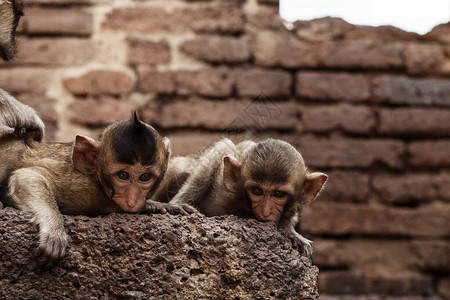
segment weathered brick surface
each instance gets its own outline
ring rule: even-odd
[[[162,64],[170,62],[170,46],[168,42],[164,40],[158,41],[154,41],[136,38],[130,38],[127,40],[128,52],[128,62],[131,64]]]
[[[25,26],[25,32],[32,34],[69,35],[90,35],[93,31],[93,17],[92,13],[80,9],[54,8],[32,8],[27,9],[25,17],[21,22],[23,22]]]
[[[230,37],[208,35],[204,35],[196,38],[184,41],[180,46],[180,50],[190,56],[203,61],[215,63],[235,63],[248,61],[250,57],[250,51],[248,43],[241,39]]]
[[[450,110],[415,108],[397,108],[395,109],[383,109],[379,111],[380,124],[378,130],[379,133],[384,135],[391,136],[450,136]]]
[[[381,201],[393,204],[421,204],[433,201],[450,201],[450,191],[448,187],[450,186],[450,175],[444,174],[427,174],[393,175],[381,174],[375,176],[373,182],[374,191],[378,196]]]
[[[162,8],[153,7],[151,8],[118,8],[107,14],[104,22],[103,27],[117,30],[147,32],[183,32],[193,30],[199,32],[220,32],[233,33],[242,31],[244,26],[242,12],[237,6],[232,3],[220,3],[220,5],[204,5],[197,7],[176,8],[170,11]]]
[[[74,122],[81,124],[85,124],[89,126],[106,126],[117,120],[129,118],[131,110],[136,109],[131,102],[125,99],[117,99],[106,96],[103,96],[99,98],[75,99],[69,106],[70,119]]]
[[[448,254],[450,250],[450,243],[447,241],[435,240],[437,239],[427,240],[407,241],[403,240],[395,241],[358,238],[350,240],[322,239],[315,239],[315,248],[314,263],[320,267],[343,268],[357,269],[362,272],[373,272],[379,274],[388,274],[393,271],[398,272],[402,271],[415,272],[426,270],[432,270],[440,272],[446,272],[450,271],[450,257]],[[385,261],[381,265],[380,261]]]
[[[441,24],[436,26],[427,34],[424,36],[432,40],[439,41],[445,43],[450,44],[450,23],[445,23],[447,24]]]
[[[230,126],[241,130],[278,129],[282,130],[295,128],[297,120],[296,117],[296,105],[293,103],[285,102],[276,104],[276,108],[279,110],[277,115],[261,120],[259,115],[252,114],[255,110],[260,112],[267,108],[265,104],[256,102],[231,100],[219,102],[197,99],[192,99],[175,101],[168,103],[151,103],[147,108],[143,110],[144,120],[165,129],[176,128],[200,128],[223,131]]]
[[[426,292],[432,288],[432,281],[431,277],[417,274],[400,275],[394,276],[384,276],[368,274],[355,274],[339,271],[325,272],[327,271],[319,273],[319,290],[325,294],[351,294],[349,295],[366,294],[397,295],[417,295],[428,293]]]
[[[324,201],[345,202],[366,202],[369,194],[369,174],[357,171],[346,171],[336,170],[334,171],[324,171],[328,176],[328,180],[324,189],[319,195],[316,201],[320,202]]]
[[[139,85],[139,89],[144,92],[167,94],[190,95],[200,95],[210,97],[224,97],[231,96],[234,84],[234,73],[230,70],[226,68],[217,68],[205,69],[198,71],[166,71],[162,72],[146,67],[142,67],[138,69]]]
[[[317,202],[305,207],[302,213],[302,229],[307,232],[314,234],[325,234],[335,236],[362,235],[373,236],[390,236],[395,237],[399,236],[410,237],[450,237],[450,205],[433,206],[429,206],[417,208],[397,208],[371,204],[360,204],[356,205],[352,204],[326,203]]]
[[[300,40],[296,37],[284,31],[279,32],[271,31],[262,31],[256,36],[253,48],[256,65],[264,67],[283,67],[287,68],[310,67],[315,67],[319,65],[318,46],[306,43]]]
[[[341,104],[339,105],[311,106],[304,106],[301,108],[302,120],[303,125],[306,130],[312,132],[326,132],[340,130],[351,133],[360,134],[369,134],[375,125],[375,116],[373,111],[369,107],[363,106],[354,106],[346,104]]]
[[[286,97],[290,95],[292,82],[292,76],[288,73],[284,71],[279,71],[252,69],[254,70],[248,70],[236,71],[236,83],[237,95],[245,97],[256,97],[262,93],[266,94],[270,97]]]
[[[380,163],[394,169],[400,169],[404,167],[403,157],[405,150],[405,145],[401,141],[386,139],[347,139],[339,138],[331,139],[306,136],[296,139],[292,139],[292,142],[298,146],[306,161],[311,166],[321,168],[370,168]]]
[[[118,95],[130,92],[134,87],[134,78],[128,74],[123,72],[107,70],[98,70],[94,71],[91,71],[79,77],[64,79],[64,85],[67,90],[73,94],[78,95],[100,95],[104,94],[113,95]]]
[[[406,47],[405,51],[405,55],[407,72],[413,74],[439,73],[440,69],[445,57],[444,54],[444,49],[442,46],[433,44],[411,44]]]
[[[321,46],[320,53],[320,60],[322,64],[327,67],[338,68],[361,69],[383,69],[388,70],[392,68],[399,68],[404,65],[402,57],[403,51],[403,45],[396,43],[389,43],[366,41],[350,40],[348,41],[334,41],[326,42]]]
[[[19,59],[21,63],[38,64],[63,65],[78,65],[88,63],[95,55],[95,45],[92,40],[80,38],[27,38],[25,39],[20,39],[19,46]]]
[[[370,83],[369,78],[363,75],[358,75],[346,73],[301,71],[296,74],[296,94],[298,97],[311,99],[324,100],[361,101],[368,100],[370,96]]]
[[[52,71],[47,69],[39,68],[25,68],[3,69],[0,68],[0,87],[5,90],[11,93],[36,93],[41,94],[46,91],[48,86],[52,79]]]
[[[433,105],[440,106],[450,106],[450,80],[446,79],[415,79],[406,77],[385,75],[374,79],[374,100],[378,101],[382,101],[398,105],[418,105],[429,106]]]
[[[408,155],[410,163],[413,167],[422,168],[429,168],[450,167],[450,157],[449,153],[450,145],[450,140],[439,140],[435,141],[421,141],[413,142],[408,145]]]

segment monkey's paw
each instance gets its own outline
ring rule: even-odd
[[[312,241],[305,238],[303,236],[296,232],[292,232],[289,230],[282,230],[282,232],[286,237],[290,239],[294,248],[298,249],[298,250],[301,254],[301,255],[306,257],[311,258],[313,254],[313,250],[314,244]]]
[[[165,203],[164,209],[170,214],[173,215],[179,214],[187,216],[187,215],[196,214],[200,215],[200,213],[193,207],[187,204],[177,204]]]
[[[40,238],[39,245],[35,253],[35,257],[37,260],[38,266],[42,268],[48,268],[50,267],[64,256],[68,245],[68,237],[64,230],[61,234],[47,233],[41,233]]]

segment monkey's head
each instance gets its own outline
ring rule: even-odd
[[[140,121],[134,111],[130,120],[117,121],[105,129],[98,142],[87,137],[77,136],[75,141],[72,160],[76,169],[85,174],[96,174],[107,196],[119,207],[121,211],[135,213],[141,211],[147,200],[153,193],[165,174],[170,156],[170,143],[167,137],[162,138],[153,127]]]
[[[327,175],[320,173],[308,173],[303,159],[300,153],[291,145],[283,141],[273,139],[269,139],[258,143],[250,149],[241,164],[236,158],[228,156],[224,157],[224,184],[229,191],[235,193],[245,193],[251,203],[252,212],[258,220],[278,222],[282,216],[286,208],[297,204],[306,205],[314,200],[324,185],[327,179]]]
[[[23,16],[23,5],[22,0],[0,0],[0,56],[3,60],[8,61],[12,60],[16,52],[16,46],[15,39],[16,29],[19,22],[20,17]]]

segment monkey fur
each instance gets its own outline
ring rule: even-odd
[[[49,266],[64,255],[69,240],[64,229],[63,214],[93,216],[115,212],[132,213],[166,213],[188,215],[196,211],[188,205],[160,203],[148,200],[165,174],[170,154],[170,141],[166,138],[162,138],[153,127],[140,121],[134,112],[131,119],[118,121],[106,128],[98,141],[82,136],[76,136],[75,143],[40,143],[32,141],[30,146],[25,147],[9,178],[5,205],[15,207],[33,214],[33,219],[40,227],[37,255],[39,266]]]
[[[323,187],[327,179],[327,175],[320,173],[309,173],[301,155],[292,145],[280,140],[270,139],[257,143],[250,141],[246,141],[236,145],[227,139],[223,139],[202,153],[185,157],[176,157],[170,160],[166,176],[153,196],[152,200],[177,204],[185,203],[193,206],[207,216],[213,216],[230,214],[245,218],[254,218],[261,221],[272,221],[276,223],[279,230],[291,238],[295,247],[299,247],[303,255],[310,257],[313,252],[313,243],[295,231],[295,227],[299,221],[299,217],[301,206],[312,202]]]
[[[3,60],[7,61],[11,61],[14,57],[16,53],[16,44],[15,40],[16,30],[18,24],[21,16],[23,16],[23,5],[22,0],[1,0],[0,5],[0,56]]]

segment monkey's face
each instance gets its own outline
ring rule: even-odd
[[[139,163],[134,165],[122,164],[113,164],[108,167],[105,175],[107,176],[110,183],[110,186],[103,187],[107,190],[105,191],[120,208],[124,212],[136,213],[142,210],[146,203],[147,195],[157,182],[159,182],[160,176],[159,170],[151,166],[143,166]]]
[[[281,185],[260,183],[249,179],[245,184],[245,190],[251,202],[252,211],[256,218],[261,221],[271,221],[278,222],[283,214],[284,208],[293,193],[293,188],[289,185]]]

